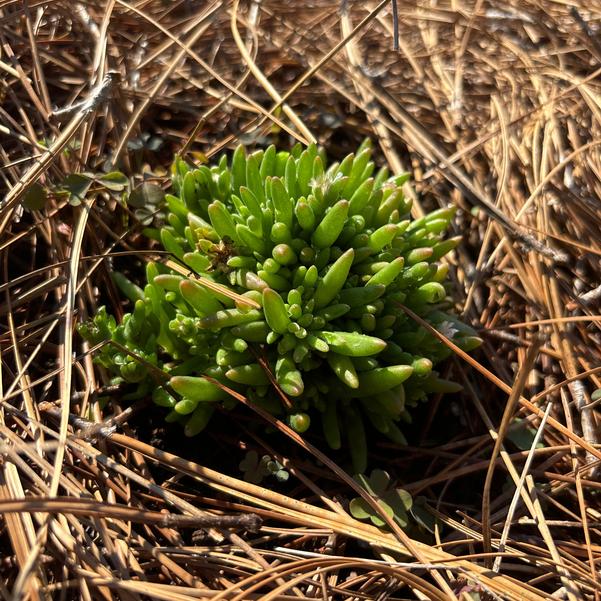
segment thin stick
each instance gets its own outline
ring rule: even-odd
[[[215,515],[206,513],[194,515],[185,515],[141,510],[131,506],[103,503],[91,499],[67,497],[62,496],[51,498],[28,498],[13,500],[0,500],[0,514],[19,513],[32,513],[37,512],[53,514],[69,514],[81,516],[92,516],[100,518],[110,518],[145,524],[152,524],[167,528],[191,527],[196,528],[204,527],[231,528],[242,528],[256,533],[261,527],[261,519],[256,514],[228,515]]]

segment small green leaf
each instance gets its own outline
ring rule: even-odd
[[[536,435],[536,430],[528,425],[521,418],[516,418],[514,421],[514,427],[510,428],[507,434],[507,438],[519,449],[525,451],[531,448]],[[536,448],[544,448],[544,443],[540,441],[536,444]]]
[[[162,147],[163,143],[163,139],[157,136],[152,136],[145,140],[145,148],[152,152],[156,152]]]
[[[364,520],[368,519],[375,525],[379,527],[385,526],[386,522],[367,503],[363,498],[356,498],[351,501],[349,506],[351,513],[355,518]],[[391,518],[395,518],[393,510],[390,505],[381,499],[378,499],[378,503],[385,513],[387,515]]]
[[[379,469],[373,469],[369,481],[373,494],[377,496],[383,496],[385,492],[390,485],[390,477],[388,473],[383,470]]]
[[[69,193],[69,203],[75,206],[79,205],[84,200],[93,180],[80,174],[68,174],[61,184],[61,189],[62,189]]]
[[[143,132],[139,137],[129,140],[127,144],[128,150],[147,150],[155,153],[163,144],[163,139],[157,136],[153,136],[148,132]]]
[[[408,517],[407,513],[412,506],[412,499],[410,494],[403,489],[398,488],[391,491],[384,496],[385,503],[391,507],[392,515],[393,519],[403,528],[407,526],[408,522]]]
[[[280,482],[286,482],[289,478],[289,473],[285,470],[283,465],[278,461],[272,458],[268,455],[264,455],[261,461],[268,473],[268,474],[273,476]]]
[[[127,200],[128,204],[133,207],[138,209],[155,206],[159,204],[163,201],[165,195],[164,192],[160,186],[147,182],[145,182],[133,189]]]
[[[435,529],[435,518],[427,509],[426,499],[420,496],[415,500],[410,509],[411,515],[418,524],[420,526],[431,533],[434,533]]]
[[[40,210],[44,208],[47,200],[47,192],[45,188],[38,183],[34,183],[28,190],[23,199],[23,206],[29,210]]]
[[[122,172],[114,171],[101,176],[98,181],[106,188],[112,191],[120,192],[124,190],[129,184],[129,180]]]
[[[288,481],[289,477],[289,473],[285,470],[281,469],[272,474],[279,482],[284,482]]]
[[[247,452],[244,458],[239,465],[239,469],[243,472],[245,481],[255,484],[259,484],[263,480],[265,476],[269,475],[270,471],[267,465],[269,457],[265,456],[260,459],[256,451],[252,450],[252,451]]]
[[[399,488],[392,488],[390,476],[387,472],[375,468],[368,477],[363,474],[354,475],[355,480],[378,501],[381,509],[400,526],[404,529],[408,524],[408,514],[413,504],[411,496],[407,491]],[[386,525],[380,514],[376,511],[362,498],[355,498],[350,503],[349,508],[354,518],[364,520],[369,519],[375,526],[382,527]]]
[[[351,500],[349,507],[352,516],[360,520],[365,520],[370,518],[373,512],[373,511],[362,498],[355,498]]]
[[[397,517],[389,504],[379,498],[379,505],[386,515],[390,518],[395,519],[395,521],[398,521]],[[374,512],[370,517],[371,522],[375,525],[379,527],[383,527],[387,524],[380,516],[379,514]],[[401,525],[406,525],[406,521],[404,524],[401,521]]]

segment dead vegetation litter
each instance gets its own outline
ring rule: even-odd
[[[97,0],[0,1],[0,241],[2,282],[0,286],[0,596],[9,599],[416,599],[600,599],[601,546],[599,395],[601,368],[601,200],[601,7],[596,2],[462,0],[398,2],[399,50],[394,52],[392,3],[316,0],[300,3],[259,0],[223,1]],[[197,163],[242,141],[251,145],[318,141],[334,158],[346,155],[368,135],[379,149],[381,162],[414,176],[416,213],[452,202],[461,208],[455,232],[465,237],[451,264],[460,311],[486,341],[474,359],[457,352],[447,368],[464,386],[463,394],[431,400],[417,420],[408,448],[380,445],[372,460],[423,505],[423,526],[387,532],[350,516],[347,501],[358,494],[336,458],[320,458],[318,437],[305,442],[280,425],[281,435],[259,437],[250,426],[263,418],[245,408],[198,439],[182,442],[144,402],[128,407],[92,360],[93,352],[74,333],[74,324],[93,315],[102,301],[118,314],[124,310],[108,274],[116,266],[140,274],[150,252],[135,215],[116,189],[101,185],[101,174],[119,169],[134,190],[145,184],[167,187],[170,162],[176,152]],[[246,483],[237,466],[248,450],[270,455],[290,474],[287,482]],[[73,174],[83,172],[98,174],[79,200]]]

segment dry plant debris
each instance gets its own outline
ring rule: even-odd
[[[601,100],[601,9],[596,2],[565,0],[398,2],[399,52],[394,52],[391,2],[313,2],[109,0],[86,2],[1,0],[0,11],[1,301],[0,512],[0,596],[13,599],[347,599],[600,599],[599,415],[600,361]],[[415,215],[453,202],[460,210],[454,226],[464,241],[449,264],[463,316],[486,340],[475,360],[456,349],[447,370],[464,384],[464,393],[432,403],[416,422],[409,447],[381,444],[373,453],[399,487],[422,500],[435,528],[404,532],[382,511],[388,531],[350,517],[347,502],[359,494],[374,512],[383,509],[336,464],[336,456],[322,456],[319,437],[305,441],[280,422],[272,422],[283,434],[263,439],[253,434],[252,421],[268,419],[242,407],[236,420],[223,421],[223,436],[209,435],[194,448],[180,444],[143,403],[129,407],[92,364],[92,351],[73,334],[75,324],[95,313],[100,296],[117,314],[124,311],[108,274],[115,267],[135,275],[153,255],[142,243],[140,220],[121,199],[128,187],[148,209],[160,196],[174,152],[199,163],[240,141],[256,147],[318,141],[336,158],[344,155],[369,135],[392,172],[411,171],[416,183]],[[291,476],[272,489],[244,482],[237,467],[247,449],[273,457]],[[126,173],[127,181],[104,179],[103,173]]]

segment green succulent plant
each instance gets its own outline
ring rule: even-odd
[[[391,176],[385,167],[375,173],[368,141],[355,153],[327,167],[325,156],[315,145],[278,152],[274,146],[247,154],[242,146],[213,166],[192,167],[180,159],[173,164],[172,194],[166,194],[167,219],[161,227],[147,230],[185,269],[174,270],[161,263],[148,263],[144,290],[115,272],[115,282],[135,305],[119,324],[103,310],[79,330],[90,342],[113,341],[101,349],[96,359],[117,378],[135,384],[132,398],[152,394],[154,402],[171,410],[165,419],[184,423],[187,436],[199,433],[207,424],[217,404],[229,410],[237,403],[216,382],[234,388],[302,433],[318,421],[330,448],[339,449],[346,438],[356,472],[366,469],[366,421],[382,435],[401,444],[406,441],[397,423],[411,421],[410,409],[429,393],[455,391],[458,385],[440,378],[432,368],[449,354],[447,347],[403,312],[402,303],[468,352],[481,342],[472,329],[453,316],[446,286],[447,266],[438,261],[458,244],[459,238],[443,238],[456,209],[450,206],[413,221],[410,216],[411,201],[402,194],[407,175]]]

